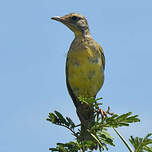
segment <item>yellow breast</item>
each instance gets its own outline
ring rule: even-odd
[[[67,75],[69,82],[70,85],[74,94],[78,97],[91,97],[95,96],[102,86],[103,85],[104,77],[104,73],[101,56],[99,51],[97,50],[99,49],[92,49],[88,47],[86,47],[84,48],[70,49],[68,53],[67,60],[67,65],[68,71]]]

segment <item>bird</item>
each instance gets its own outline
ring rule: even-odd
[[[103,50],[101,46],[95,41],[91,35],[87,20],[84,16],[78,13],[71,13],[60,17],[58,16],[52,17],[51,19],[58,21],[62,23],[66,26],[74,33],[75,37],[71,44],[71,45],[67,54],[66,63],[66,83],[68,91],[71,97],[76,108],[76,111],[78,116],[81,123],[81,131],[80,135],[82,140],[89,140],[91,136],[87,134],[87,129],[91,127],[94,123],[95,119],[95,114],[93,106],[91,106],[87,104],[80,101],[80,97],[85,98],[92,98],[92,96],[95,100],[97,94],[103,85],[104,81],[104,80],[105,58]]]

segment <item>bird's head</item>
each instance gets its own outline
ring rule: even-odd
[[[75,13],[71,13],[69,14],[61,17],[55,16],[57,17],[52,17],[51,19],[58,21],[62,23],[72,30],[74,32],[75,36],[81,36],[90,34],[88,24],[86,19],[81,14]]]

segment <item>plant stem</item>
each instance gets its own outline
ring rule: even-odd
[[[102,144],[97,137],[88,130],[88,131],[91,135],[98,143],[102,148],[103,146]]]
[[[56,124],[56,125],[64,127],[71,131],[76,138],[78,138],[77,134],[70,128],[64,125],[60,124]]]
[[[120,138],[126,146],[130,152],[134,152],[130,146],[121,134],[114,128],[113,128],[116,133]]]

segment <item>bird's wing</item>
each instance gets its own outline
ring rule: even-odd
[[[104,53],[102,48],[98,43],[98,47],[101,54],[102,63],[103,65],[103,69],[105,69],[105,58]]]
[[[66,65],[66,82],[68,91],[71,97],[76,108],[76,111],[78,116],[81,123],[81,127],[84,126],[88,126],[87,122],[88,123],[89,123],[93,121],[94,123],[94,108],[89,105],[84,103],[82,104],[81,100],[80,102],[78,98],[79,97],[76,97],[70,85],[69,80],[68,64],[68,58],[67,56]]]
[[[80,102],[79,103],[78,99],[74,94],[69,82],[69,78],[68,65],[68,58],[67,56],[66,63],[66,83],[68,91],[73,101],[75,106],[76,106],[76,108],[79,106]]]

